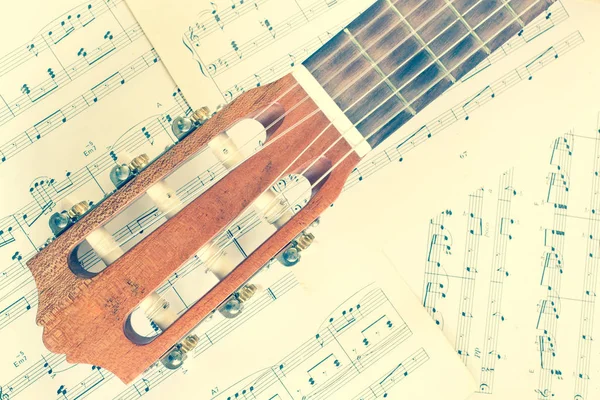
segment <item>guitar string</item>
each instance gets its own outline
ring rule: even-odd
[[[318,185],[323,180],[349,156],[353,153],[356,148],[362,143],[362,140],[360,144],[353,147],[344,155],[335,164],[322,174],[320,178],[309,187],[312,189]],[[313,162],[297,175],[301,175],[304,173],[318,162],[319,158],[325,154],[339,142],[344,136],[340,136],[337,140],[332,143],[327,149],[320,154],[320,156],[315,158]],[[533,3],[525,10],[514,18],[505,26],[501,28],[498,32],[500,32],[505,28],[514,22],[539,2],[544,0],[538,0]],[[315,140],[289,164],[287,168],[291,167],[314,143],[329,127],[329,126],[319,134]],[[285,191],[281,191],[265,208],[267,209],[280,200]],[[206,265],[211,265],[220,255],[218,251],[206,261]],[[446,77],[462,64],[460,63],[442,76],[433,86]],[[255,217],[237,232],[242,232],[246,227],[260,219],[260,217]],[[471,54],[467,55],[463,61],[467,59],[490,41],[487,41],[474,50]],[[233,235],[229,242],[221,247],[221,251],[235,240],[238,236]],[[370,137],[378,132],[379,128],[362,139],[365,141]],[[429,88],[409,103],[409,105],[413,103],[429,90]],[[215,243],[213,242],[207,249],[207,251],[214,247]],[[281,180],[285,173],[279,176],[275,181]],[[287,208],[278,214],[280,216],[287,211]],[[234,220],[234,222],[228,226],[230,228],[236,225]],[[301,196],[291,203],[301,200]],[[492,13],[488,18],[493,17]],[[289,191],[290,188],[285,188]],[[378,108],[381,104],[377,106]]]
[[[300,124],[306,121],[321,110],[317,109],[307,115],[295,124],[265,144],[261,150],[263,150],[269,145],[274,143],[278,139],[282,137],[290,131],[296,128]],[[311,97],[307,96],[285,113],[269,125],[265,127],[265,131],[269,129],[290,113],[301,104]],[[328,61],[349,44],[351,42],[347,42],[340,48],[316,65],[311,72],[312,73],[319,69],[322,65]],[[297,83],[280,96],[272,103],[264,108],[257,116],[260,116],[280,99],[286,95],[299,84]],[[430,17],[429,19],[424,21],[420,26],[416,28],[417,30],[428,23],[447,7],[443,7]],[[384,36],[391,31],[392,27],[382,34],[370,45],[365,48],[365,50],[369,50],[373,46],[377,45],[380,38]],[[398,48],[404,41],[402,41],[385,54],[375,61],[377,63],[386,57]],[[343,66],[338,70],[342,71],[355,60],[361,57],[361,53],[359,53],[351,59]],[[353,34],[358,35],[366,29],[368,29],[374,21],[374,19]],[[410,15],[425,3],[426,0],[419,4],[406,15]],[[325,81],[323,85],[327,84],[341,73],[338,72]],[[258,135],[256,135],[241,146],[243,148],[250,144]],[[345,87],[340,93],[342,93],[354,83],[354,81]],[[333,125],[333,124],[331,123],[326,126],[325,131]],[[235,153],[224,160],[227,160],[239,153]],[[217,163],[210,167],[215,168],[221,164]],[[416,76],[407,83],[409,83],[418,77],[418,73]],[[245,162],[249,157],[248,157],[235,166]],[[388,5],[388,8],[381,13],[383,13],[392,7]],[[375,87],[366,92],[369,94]],[[419,51],[423,50],[426,47],[421,47]],[[316,141],[320,136],[320,135],[314,140]],[[394,26],[395,28],[401,21]],[[412,37],[414,35],[410,35],[408,38]],[[334,99],[340,96],[338,94]],[[352,105],[346,109],[346,110],[352,107]],[[413,58],[416,54],[412,54]],[[426,44],[427,46],[431,41]],[[458,20],[454,22],[460,22]],[[379,104],[378,106],[375,108],[379,108]]]
[[[322,175],[315,183],[311,185],[311,189],[315,187],[343,162],[346,158],[352,154],[358,145],[351,148],[351,150],[346,153],[342,158],[326,171]],[[313,142],[302,151],[288,166],[286,170],[294,164],[314,143],[317,140],[327,131],[332,124],[329,124],[323,131],[319,133]],[[433,86],[449,75],[453,71],[458,67],[467,59],[481,49],[487,42],[481,46],[477,47],[474,51],[463,59],[459,64],[442,76],[439,80],[435,82]],[[333,144],[318,157],[307,167],[304,170],[300,175],[306,172],[310,168],[317,162],[319,158],[336,145],[344,136],[340,136]],[[279,100],[286,95],[298,85],[298,82],[294,85],[277,99],[258,114],[261,115]],[[536,2],[532,3],[524,12],[512,20],[508,24],[501,28],[498,32],[500,32],[514,22],[523,14],[542,0],[536,0]],[[210,266],[216,258],[220,257],[220,252],[218,251],[205,262],[205,264],[210,271]],[[296,125],[283,132],[273,139],[273,141],[267,142],[264,147],[270,143],[272,144],[278,138],[282,137],[289,132],[294,129],[299,124],[294,124]],[[275,196],[275,198],[267,208],[272,204],[273,204],[277,201],[280,201],[280,197],[289,189],[282,191]],[[221,251],[235,240],[239,236],[233,235],[232,236],[228,243],[223,246],[219,246]],[[267,130],[289,113],[290,112],[286,112],[268,127],[264,129]],[[423,91],[420,95],[411,101],[408,105],[409,106],[417,100],[430,89],[426,89],[428,90]],[[378,132],[379,128],[368,135],[362,140],[366,141],[370,137]],[[247,226],[256,221],[260,221],[260,217],[256,218],[255,216],[250,223],[246,223],[246,227]],[[313,116],[321,110],[317,109],[306,118],[307,119]],[[493,16],[497,11],[496,10],[485,19],[482,23]],[[337,75],[343,71],[342,67],[339,72],[332,76],[329,80],[330,81]],[[283,173],[276,179],[273,181],[275,182],[281,179],[286,173]],[[208,250],[215,246],[214,242],[206,249]],[[387,100],[387,99],[380,104],[376,107],[376,109],[383,105]],[[346,89],[352,85],[352,83],[345,88],[339,93],[343,93]],[[308,99],[308,96],[302,99],[300,103],[302,103]],[[376,39],[375,43],[385,35],[382,35]],[[356,57],[347,64],[350,64],[356,58],[360,57],[360,55]],[[359,123],[354,124],[352,128],[355,128]],[[336,53],[332,53],[329,58],[334,56]],[[312,71],[313,73],[322,63]],[[243,233],[243,228],[238,231]],[[402,88],[398,89],[398,91],[405,87],[406,83]],[[299,105],[296,105],[292,108],[294,109]],[[283,211],[283,212],[287,212],[287,208]],[[323,61],[323,63],[327,61],[327,59]],[[412,79],[416,79],[417,75]],[[407,83],[408,85],[412,80]],[[301,120],[300,123],[305,121]],[[348,109],[354,105],[354,104],[348,108]],[[269,188],[265,192],[271,189]],[[297,198],[301,200],[301,197]],[[363,143],[361,142],[359,145]],[[231,226],[235,224],[231,224]],[[340,49],[336,50],[339,51]],[[436,60],[432,61],[435,62]]]
[[[290,127],[285,130],[262,146],[261,151],[281,138],[301,124],[320,112],[321,110],[317,108]],[[264,128],[266,132],[288,115],[304,102],[310,99],[310,96],[306,96],[291,108]],[[299,83],[295,83],[275,100],[260,111],[254,118],[258,118],[260,116],[299,85]],[[332,75],[329,79],[325,81],[323,85],[327,84],[337,76],[348,66],[355,60],[361,57],[360,53],[351,59],[344,65],[340,67],[339,72]],[[337,53],[341,51],[345,46],[344,46],[330,55],[313,68],[310,72],[313,73],[317,70],[332,57]],[[385,36],[392,29],[389,29],[378,37],[373,43],[364,49],[368,50],[373,46],[377,45],[380,38]],[[390,54],[403,43],[400,43],[374,62],[379,62]],[[239,147],[243,148],[251,144],[260,134],[254,136],[250,139]],[[357,35],[367,29],[375,20],[371,21],[355,33]],[[437,15],[440,11],[440,10],[425,21],[416,29],[419,29]],[[425,0],[415,7],[408,15],[412,13],[428,0]],[[235,165],[232,169],[246,161],[254,155],[251,155]],[[239,154],[239,151],[226,158],[225,161],[229,160]],[[213,165],[208,169],[218,167],[221,163],[219,162]],[[343,88],[342,92],[348,88],[354,83],[352,83]],[[334,124],[330,123],[326,126],[325,131]],[[417,78],[416,75],[410,82]],[[371,92],[374,88],[372,88],[367,94]],[[125,237],[124,241],[129,240]],[[413,57],[417,54],[412,54]],[[335,99],[340,96],[336,96]]]
[[[303,103],[310,99],[310,96],[306,96],[288,110],[264,128],[267,131],[278,123]],[[261,110],[254,118],[260,117],[279,101],[299,85],[297,81],[275,100]],[[322,86],[327,85],[355,60],[359,59],[362,55],[359,53],[339,67],[337,72],[324,82]],[[318,63],[310,72],[314,73],[333,57],[344,49],[351,42],[346,42],[344,45]],[[388,56],[413,35],[410,35],[374,62],[378,63]],[[367,50],[376,45],[380,39],[401,23],[402,21],[399,22],[383,33],[370,45],[364,48]],[[279,138],[284,136],[288,132],[296,127],[296,125],[281,133],[271,141],[267,142],[261,149],[262,150],[273,143]],[[415,29],[419,29],[429,22],[447,7],[443,7],[428,19]],[[371,26],[376,20],[375,18],[353,34],[358,35]],[[321,111],[316,109],[299,121],[301,123]],[[252,137],[240,146],[243,148],[251,144],[260,134]],[[406,15],[409,16],[428,0],[424,0]],[[349,88],[355,81],[343,88],[342,92]],[[228,160],[235,156],[237,153],[224,159]],[[216,167],[222,163],[215,163],[211,168]],[[250,158],[248,157],[238,164],[238,165]],[[416,54],[415,52],[408,61],[412,59]],[[384,12],[390,9],[392,5],[388,5],[388,8]],[[424,49],[420,47],[419,51]],[[332,126],[331,123],[328,128]]]

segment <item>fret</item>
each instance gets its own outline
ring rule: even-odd
[[[534,19],[539,15],[545,12],[547,9],[554,1],[546,0],[539,1],[529,0],[510,0],[509,3],[510,7],[518,14],[525,25],[526,25]]]
[[[470,33],[476,39],[480,46],[488,55],[491,54],[491,50],[486,46],[484,40],[480,37],[478,33],[473,30],[470,25],[465,19],[461,13],[455,8],[451,1],[447,0],[446,1],[448,7],[456,17],[462,24]]]
[[[379,0],[320,50],[308,59],[304,64],[371,146],[375,147],[425,107],[510,38],[522,30],[523,25],[545,10],[552,0]]]
[[[506,0],[502,0],[502,2],[511,14],[513,19],[522,27],[520,28],[524,28],[526,24],[524,22],[517,13]]]
[[[397,14],[401,20],[407,27],[411,34],[428,54],[428,55],[434,59],[438,67],[448,75],[454,84],[454,79],[429,46],[425,40],[429,34],[433,34],[436,29],[436,19],[441,15],[443,19],[443,23],[447,22],[447,17],[443,14],[448,12],[446,0],[433,0],[433,3],[425,3],[414,13],[406,17],[393,5],[392,0],[385,0],[392,4],[392,8]],[[414,29],[412,24],[419,22],[421,27],[426,24],[434,27],[428,30],[426,26],[418,32]],[[429,11],[429,6],[434,12],[435,18],[431,19],[431,17],[428,19],[423,18],[423,15],[427,16],[427,11]],[[442,25],[442,29],[446,26]],[[425,11],[419,11],[423,9]]]
[[[380,69],[378,65],[365,50],[362,46],[351,33],[347,27],[344,31],[348,36],[352,42],[360,51],[364,58],[368,60],[372,69],[379,75],[382,80],[387,86],[398,98],[404,106],[406,108],[414,115],[416,114],[408,102],[394,85],[387,77],[385,73]]]

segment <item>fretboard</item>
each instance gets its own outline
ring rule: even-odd
[[[556,0],[379,0],[304,62],[305,66],[370,144],[374,148],[471,70],[552,4]]]

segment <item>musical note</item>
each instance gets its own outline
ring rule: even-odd
[[[469,120],[470,116],[470,110],[480,108],[482,104],[494,98],[495,94],[492,88],[488,85],[469,100],[463,104],[462,109],[465,115],[465,120]]]
[[[125,80],[120,72],[116,72],[110,76],[99,83],[90,89],[90,90],[93,95],[93,101],[94,103],[98,101],[98,99],[111,92],[115,89],[115,86],[124,84]]]
[[[76,16],[76,17],[81,26],[81,27],[85,27],[95,20],[96,19],[92,10],[92,4],[88,4],[85,8],[83,13],[79,12]]]
[[[528,74],[528,79],[532,80],[533,76],[533,72],[534,72],[544,67],[547,62],[549,57],[556,59],[559,57],[559,54],[555,48],[552,46],[546,50],[530,62],[525,65],[525,69],[527,70]]]

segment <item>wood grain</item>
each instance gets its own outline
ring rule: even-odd
[[[344,140],[340,140],[324,155],[333,163],[350,154],[329,176],[310,202],[290,221],[254,252],[226,278],[194,305],[173,325],[151,342],[143,345],[135,344],[124,333],[125,321],[134,308],[150,293],[156,290],[178,268],[231,222],[283,174],[291,172],[320,156],[341,135],[319,110],[313,117],[300,122],[306,116],[318,109],[312,100],[301,102],[307,95],[290,75],[276,82],[244,94],[150,166],[131,182],[110,197],[27,263],[39,289],[39,304],[37,322],[44,327],[43,340],[49,351],[66,354],[68,362],[98,365],[112,372],[126,383],[130,382],[159,358],[174,344],[182,338],[314,220],[337,198],[347,178],[360,159]],[[277,101],[286,110],[292,110],[271,136],[268,146],[234,170],[99,274],[94,276],[88,273],[75,275],[69,261],[77,245],[91,232],[106,223],[157,181],[162,179],[205,145],[213,137],[238,120],[268,106],[291,87],[290,92]],[[324,131],[313,145],[308,145]],[[305,150],[304,154],[291,164]]]

